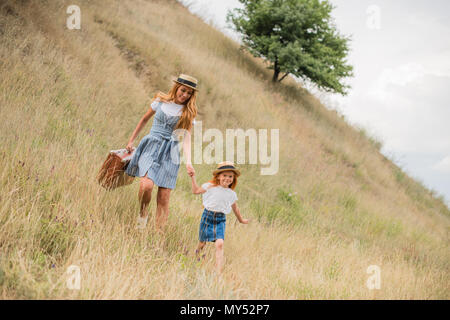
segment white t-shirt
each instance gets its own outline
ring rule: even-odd
[[[238,200],[237,193],[230,188],[224,188],[220,186],[215,186],[211,187],[213,183],[207,182],[201,186],[206,192],[202,194],[203,204],[206,209],[212,211],[221,212],[225,214],[229,214],[232,210],[231,206]]]
[[[177,104],[172,102],[173,103],[167,103],[163,102],[161,105],[161,109],[166,115],[171,116],[181,116],[184,105]],[[151,108],[156,111],[156,109],[159,103],[160,103],[160,99],[158,98],[151,104]],[[194,118],[193,123],[194,125],[196,122]]]

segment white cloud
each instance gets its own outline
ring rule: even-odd
[[[433,169],[440,172],[445,173],[450,173],[450,155],[448,156],[447,156],[433,166]]]
[[[391,85],[404,86],[419,79],[425,75],[425,68],[421,64],[413,63],[408,63],[395,68],[385,68],[369,90],[369,94],[374,98],[379,99],[385,102],[391,100],[395,97],[395,92],[390,91],[389,88]]]
[[[383,134],[386,140],[387,147],[398,152],[418,152],[440,154],[450,151],[450,127],[448,123],[450,119],[449,99],[447,90],[450,86],[450,77],[444,77],[426,73],[422,68],[402,67],[395,72],[384,73],[380,78],[375,88],[368,97],[374,106],[378,101],[378,105],[374,107],[376,111],[369,112],[370,118]]]

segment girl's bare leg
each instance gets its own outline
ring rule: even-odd
[[[200,254],[201,250],[205,247],[206,243],[207,242],[199,242],[199,243],[195,252],[197,260],[200,260]]]
[[[169,213],[169,202],[171,189],[166,188],[158,187],[157,199],[156,220],[156,228],[158,232],[163,233],[163,229],[165,226],[167,222]]]
[[[223,264],[224,256],[223,252],[225,251],[223,250],[224,244],[224,240],[222,239],[218,239],[215,241],[216,251],[216,270],[219,275],[222,273]]]

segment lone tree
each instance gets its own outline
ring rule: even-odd
[[[244,5],[244,9],[235,9],[228,12],[227,17],[227,23],[232,22],[235,30],[243,36],[242,41],[249,51],[255,56],[264,58],[270,61],[270,69],[274,70],[272,82],[281,82],[289,73],[303,79],[308,79],[325,91],[339,93],[346,96],[345,89],[351,87],[340,82],[343,78],[353,76],[353,67],[345,62],[348,51],[347,42],[351,39],[339,35],[331,18],[332,5],[325,0],[238,0]],[[280,73],[285,73],[280,79]]]

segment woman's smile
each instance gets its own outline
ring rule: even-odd
[[[193,90],[183,85],[179,87],[176,93],[175,103],[178,104],[182,104],[188,100],[192,95],[193,94]]]

